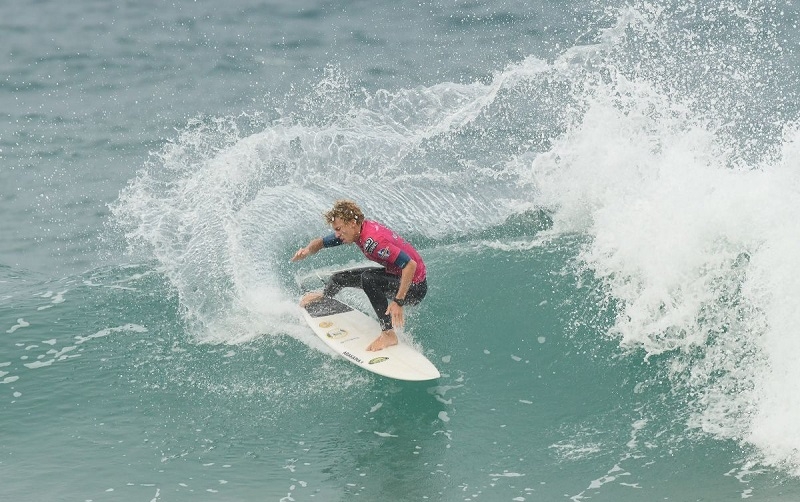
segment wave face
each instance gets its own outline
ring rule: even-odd
[[[184,320],[197,341],[240,344],[266,333],[301,337],[293,308],[299,290],[293,278],[305,268],[287,263],[295,249],[326,230],[320,216],[337,197],[357,200],[369,215],[411,238],[430,253],[452,246],[492,246],[499,249],[557,248],[576,235],[581,244],[562,256],[570,271],[602,292],[595,303],[584,303],[576,324],[620,345],[623,354],[665,365],[674,394],[684,393],[688,425],[717,437],[738,440],[753,450],[753,460],[800,473],[800,338],[797,334],[800,275],[795,257],[800,256],[800,132],[796,42],[790,38],[793,6],[731,2],[636,2],[608,11],[578,43],[549,60],[529,56],[473,83],[446,83],[402,89],[364,90],[349,82],[347,72],[332,66],[315,86],[291,94],[274,114],[195,119],[149,160],[111,207],[115,224],[124,231],[131,250],[156,263],[177,295]],[[352,255],[320,256],[313,266],[332,266]]]

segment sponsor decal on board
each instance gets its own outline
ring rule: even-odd
[[[338,339],[344,337],[348,335],[348,332],[343,329],[337,328],[329,331],[326,334],[327,337],[333,339]]]
[[[342,354],[347,357],[360,364],[363,364],[363,360],[349,352],[350,351],[344,351]]]

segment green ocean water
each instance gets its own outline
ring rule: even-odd
[[[0,69],[0,497],[4,500],[277,500],[702,501],[800,499],[800,392],[798,320],[798,142],[797,9],[792,3],[734,2],[529,3],[525,2],[322,3],[244,2],[127,3],[45,2],[0,4],[0,35],[6,43]],[[414,383],[385,380],[329,355],[306,326],[296,306],[310,274],[359,262],[358,251],[345,245],[290,264],[295,249],[328,230],[319,215],[339,196],[357,199],[368,215],[403,233],[421,252],[428,267],[430,294],[410,312],[406,333],[443,373],[438,381]],[[368,312],[368,301],[358,291],[343,291],[344,298]]]
[[[371,375],[309,347],[310,334],[301,339],[265,336],[238,344],[197,344],[179,320],[179,305],[164,281],[144,267],[99,271],[81,283],[62,282],[46,286],[67,291],[56,305],[46,291],[35,290],[13,306],[31,324],[6,335],[3,352],[22,354],[3,369],[13,391],[4,410],[4,490],[10,499],[97,500],[292,500],[348,500],[356,496],[367,500],[520,500],[591,499],[616,500],[726,500],[753,494],[768,500],[789,500],[797,493],[791,481],[745,470],[746,449],[686,428],[686,398],[670,387],[663,362],[619,357],[614,343],[599,335],[600,326],[574,327],[576,288],[591,302],[590,286],[578,287],[571,276],[551,273],[565,256],[552,250],[517,252],[474,249],[466,261],[458,249],[429,250],[431,268],[438,272],[430,300],[413,315],[411,334],[444,373],[438,382],[400,383]],[[528,280],[519,280],[519,269],[531,270]],[[504,313],[501,323],[490,312]]]

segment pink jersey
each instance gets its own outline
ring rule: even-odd
[[[362,225],[360,236],[356,243],[368,259],[383,265],[388,273],[395,275],[401,275],[403,269],[397,264],[404,265],[408,258],[413,259],[417,265],[412,281],[414,283],[422,282],[426,277],[426,267],[421,257],[415,248],[398,235],[388,228],[374,221],[365,220]]]

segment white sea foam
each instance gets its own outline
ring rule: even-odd
[[[800,123],[785,123],[780,147],[775,154],[762,154],[757,163],[747,162],[752,157],[738,149],[729,132],[694,110],[687,102],[645,81],[627,79],[617,75],[584,96],[585,111],[546,152],[514,160],[522,183],[530,188],[539,203],[553,210],[554,234],[578,233],[590,236],[577,261],[604,283],[609,299],[617,305],[618,316],[608,334],[616,338],[624,348],[643,349],[647,357],[668,352],[675,383],[698,394],[689,424],[721,437],[743,440],[758,448],[759,455],[769,464],[783,466],[800,476],[800,364],[800,339],[796,335],[800,317],[797,301],[800,296],[800,240]]]
[[[78,335],[74,337],[76,345],[80,345],[94,339],[105,337],[115,333],[124,332],[128,331],[142,333],[149,331],[145,327],[140,325],[130,323],[128,324],[111,328],[107,328],[86,336]]]
[[[55,362],[55,359],[49,359],[51,360],[43,361],[36,361],[32,363],[26,363],[23,365],[30,369],[35,369],[48,366]]]
[[[29,323],[22,318],[18,318],[20,319],[17,319],[17,324],[11,327],[10,329],[6,330],[6,333],[14,333],[16,330],[30,326],[30,323]]]
[[[491,477],[523,477],[526,475],[523,473],[505,471],[502,473],[492,473],[488,475]]]

